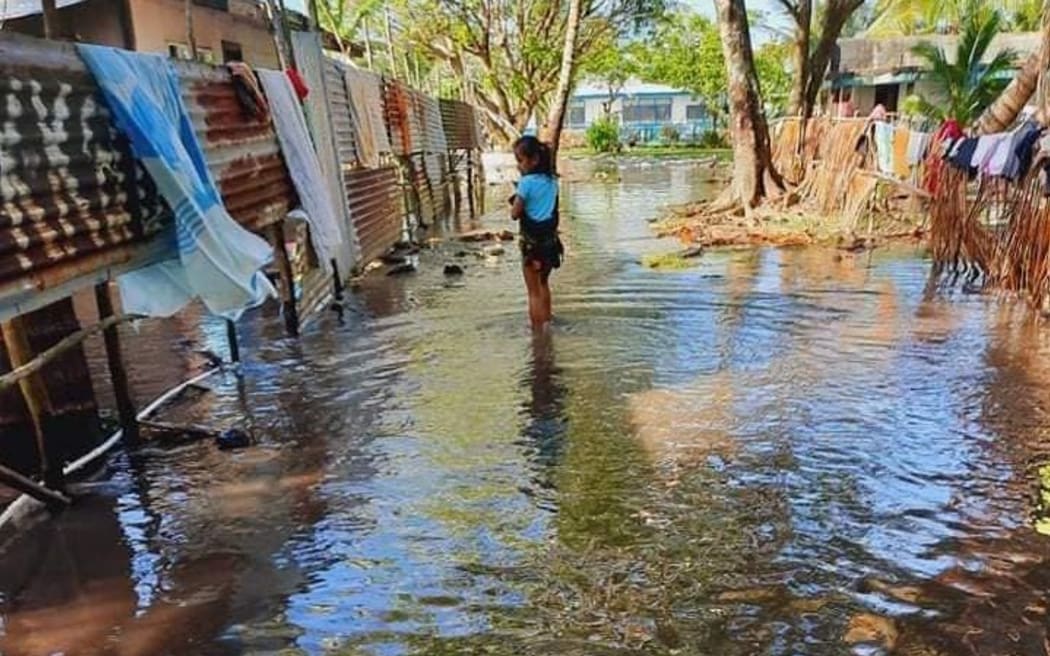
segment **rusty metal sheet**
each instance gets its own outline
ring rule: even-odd
[[[295,283],[297,287],[297,308],[301,326],[308,324],[327,308],[333,296],[332,280],[329,274],[320,267],[309,236],[309,229],[307,223],[299,222],[293,225],[294,247],[290,256]]]
[[[384,112],[391,141],[392,150],[395,155],[406,156],[422,151],[425,147],[422,120],[423,110],[418,98],[418,94],[399,81],[384,77],[383,95],[384,99]]]
[[[266,227],[283,220],[297,202],[295,190],[284,161],[272,124],[250,115],[242,107],[226,68],[179,61],[177,67],[184,101],[200,143],[227,210],[238,223],[255,232],[262,232]]]
[[[10,294],[62,284],[82,273],[82,263],[90,259],[96,267],[106,267],[129,259],[129,247],[148,241],[172,220],[149,177],[134,161],[126,141],[115,130],[93,79],[71,46],[9,34],[0,34],[0,117],[5,127],[0,134],[0,306],[6,306]]]
[[[360,245],[361,255],[359,266],[363,266],[387,252],[401,237],[405,213],[403,196],[400,189],[398,169],[394,166],[376,169],[361,169],[345,172],[346,195],[350,213]]]
[[[435,98],[421,94],[421,102],[423,107],[424,129],[426,144],[425,150],[429,153],[446,154],[449,148],[444,130],[439,101]]]
[[[424,167],[436,217],[442,217],[450,210],[450,197],[448,188],[450,177],[447,153],[428,153],[423,156]]]
[[[458,100],[440,99],[440,111],[447,148],[451,150],[474,150],[480,147],[478,139],[477,118],[473,107],[467,103]]]

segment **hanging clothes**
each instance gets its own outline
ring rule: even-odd
[[[242,62],[230,62],[225,65],[232,76],[232,81],[236,94],[241,105],[249,115],[262,122],[269,122],[269,107],[265,97],[262,92],[255,74],[250,66]]]
[[[895,176],[900,179],[904,179],[908,178],[911,172],[908,154],[908,150],[910,138],[910,131],[906,126],[899,125],[894,129],[893,138],[893,163]]]
[[[285,72],[294,89],[297,96],[301,102],[305,101],[309,95],[309,89],[305,81],[296,68],[290,68]]]
[[[883,173],[891,175],[894,173],[893,146],[893,126],[888,123],[881,121],[876,121],[873,126],[875,147],[879,170]]]
[[[1033,121],[1027,121],[1016,130],[1012,140],[1013,152],[1004,168],[1003,176],[1010,180],[1015,181],[1023,179],[1027,174],[1031,164],[1036,143],[1042,132],[1042,128]]]
[[[968,175],[973,175],[975,172],[971,163],[979,142],[978,138],[972,137],[968,137],[961,140],[955,148],[949,158],[949,162],[956,168],[967,171]]]
[[[259,77],[271,107],[276,132],[286,164],[296,189],[305,219],[310,228],[311,243],[325,271],[331,272],[331,261],[334,256],[334,249],[344,241],[337,218],[337,211],[310,136],[303,112],[294,87],[287,75],[278,71],[260,70]]]
[[[924,160],[931,137],[928,133],[909,129],[907,149],[907,162],[910,167],[916,167]]]
[[[934,134],[931,143],[939,146],[935,147],[926,160],[923,185],[928,192],[935,195],[938,190],[948,153],[953,146],[955,140],[960,139],[963,133],[957,121],[953,119],[945,122]]]
[[[175,228],[170,237],[171,260],[122,276],[119,282],[125,312],[168,317],[198,296],[211,313],[236,320],[244,310],[259,305],[276,292],[261,270],[273,257],[269,243],[241,227],[226,211],[207,164],[181,96],[177,73],[166,57],[78,43],[77,50],[96,79],[117,127],[128,137],[133,153],[142,163],[175,216]]]
[[[1002,144],[1009,144],[1012,134],[1010,133],[997,133],[978,137],[978,143],[971,160],[970,166],[980,174],[987,175],[987,169],[988,163]]]
[[[990,156],[985,163],[982,173],[994,177],[1000,177],[1004,176],[1007,167],[1013,158],[1015,157],[1014,152],[1016,145],[1017,134],[1020,128],[1008,133],[1007,138],[999,140]]]
[[[383,111],[384,106],[379,77],[374,74],[352,67],[345,67],[344,77],[350,103],[352,118],[357,139],[358,155],[362,165],[368,168],[377,168],[380,164],[380,155],[392,151]]]

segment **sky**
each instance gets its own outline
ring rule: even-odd
[[[770,23],[778,29],[785,30],[790,29],[790,21],[775,0],[747,0],[746,4],[749,11],[759,12],[769,17]],[[683,4],[687,5],[713,20],[715,13],[713,0],[684,0]],[[774,35],[767,29],[757,29],[753,24],[752,29],[752,37],[754,42],[759,45],[771,39]]]

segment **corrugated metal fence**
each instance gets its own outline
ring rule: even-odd
[[[360,110],[346,83],[347,64],[322,53],[316,34],[293,35],[296,59],[312,91],[304,108],[329,189],[336,195],[348,242],[335,247],[338,272],[332,277],[316,261],[305,226],[288,223],[287,216],[299,201],[272,124],[244,112],[226,68],[176,62],[186,107],[227,210],[242,225],[271,241],[282,279],[286,308],[304,320],[322,311],[349,272],[384,254],[407,232],[412,214],[425,223],[450,210],[450,186],[462,172],[463,155],[479,148],[477,121],[469,104],[430,98],[394,80],[375,79],[375,100],[366,108],[379,124],[370,157],[361,146]],[[20,317],[33,355],[81,329],[68,297],[74,292],[170,257],[172,214],[114,126],[94,80],[71,45],[0,33],[0,202],[0,322]],[[73,417],[82,426],[98,426],[97,421],[82,421],[84,414],[98,417],[81,347],[77,347],[44,370],[43,377],[54,415]],[[32,417],[19,395],[9,392],[0,397],[0,444],[24,443]],[[75,457],[93,445],[99,431],[90,429],[59,454],[60,461]],[[6,447],[0,460],[30,471],[41,460],[11,458]],[[6,349],[0,349],[0,373],[11,369]]]

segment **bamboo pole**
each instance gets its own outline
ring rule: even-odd
[[[36,499],[51,507],[67,506],[72,503],[71,498],[60,492],[42,485],[7,467],[0,465],[0,481],[17,491]]]
[[[186,37],[191,59],[196,61],[198,57],[197,47],[195,35],[194,20],[194,9],[193,0],[184,0],[184,4],[186,28]]]
[[[38,454],[41,475],[46,482],[51,483],[53,478],[61,486],[61,470],[56,478],[51,466],[43,425],[45,415],[50,414],[51,404],[44,381],[37,373],[44,364],[40,364],[35,370],[18,378],[17,383],[20,388],[32,423]],[[12,369],[12,375],[19,368],[36,362],[39,358],[35,359],[25,330],[23,317],[19,316],[0,324],[4,341]]]
[[[362,24],[365,40],[365,46],[367,66],[370,71],[375,69],[374,58],[371,41],[370,18],[366,16],[362,19]]]
[[[117,325],[113,324],[103,330],[104,340],[109,370],[125,443],[134,446],[139,442],[139,433],[134,403],[131,397],[127,374],[125,368]],[[95,292],[100,321],[115,316],[108,282],[96,284]]]
[[[239,343],[235,322],[228,319],[226,321],[226,331],[231,363],[239,363],[241,358],[240,354]]]
[[[273,240],[274,253],[279,275],[279,284],[282,301],[286,330],[289,335],[295,337],[299,337],[299,321],[294,292],[294,281],[292,268],[285,245],[283,229],[283,225],[279,223],[271,226],[271,236]]]
[[[469,150],[467,153],[467,190],[469,214],[471,218],[475,218],[475,203],[474,180],[473,150]]]

